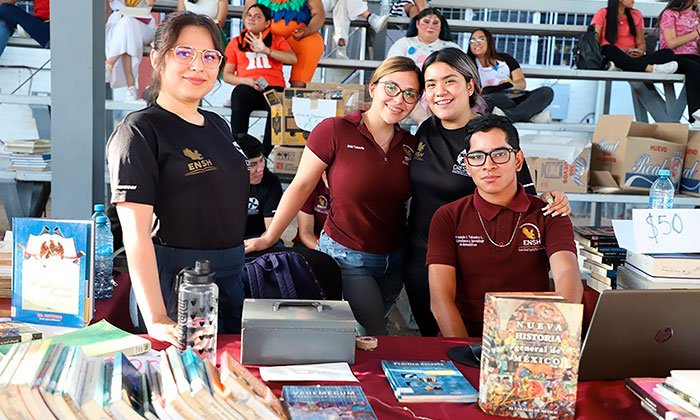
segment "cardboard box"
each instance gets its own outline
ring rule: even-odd
[[[295,88],[285,89],[282,93],[272,90],[263,93],[270,107],[272,144],[289,145],[304,145],[309,133],[317,123],[328,117],[345,115],[358,109],[365,100],[365,85],[346,85],[310,83],[308,88]],[[296,116],[294,112],[296,107],[304,107],[302,112],[299,108]],[[303,118],[303,124],[299,121]]]
[[[613,192],[618,190],[647,191],[656,179],[660,169],[670,169],[672,182],[678,187],[680,181],[682,161],[688,139],[688,128],[687,124],[671,123],[660,123],[650,124],[633,121],[633,115],[602,115],[593,134],[593,145],[591,167],[591,185],[601,192]]]
[[[680,192],[691,195],[700,197],[700,131],[691,131],[689,134],[689,139],[685,154],[684,162],[684,166],[681,179]]]
[[[273,150],[273,172],[277,174],[286,175],[295,175],[297,171],[304,148],[299,146],[276,146]]]
[[[535,187],[538,192],[557,190],[570,193],[587,193],[591,152],[591,140],[586,136],[557,136],[527,135],[521,137],[520,146],[525,154]]]

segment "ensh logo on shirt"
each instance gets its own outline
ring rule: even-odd
[[[206,158],[197,150],[192,150],[188,148],[185,148],[181,153],[193,161],[187,164],[188,171],[185,176],[195,175],[215,170],[217,169],[213,164],[211,160]]]
[[[463,176],[469,177],[466,168],[466,160],[467,150],[465,149],[458,154],[455,165],[453,165],[452,173],[457,174]]]

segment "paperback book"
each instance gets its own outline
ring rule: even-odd
[[[291,420],[334,420],[339,419],[378,420],[361,387],[357,386],[284,386],[282,392],[283,402]]]
[[[479,395],[479,405],[486,414],[514,417],[548,419],[573,419],[575,415],[583,305],[570,303],[561,297],[550,293],[487,293],[485,300]]]
[[[477,401],[478,393],[451,361],[382,361],[381,366],[399,402],[463,402],[468,403]]]
[[[27,324],[19,322],[0,322],[0,345],[10,344],[14,343],[34,340],[42,338],[42,332]]]
[[[658,418],[666,420],[683,420],[696,418],[692,413],[666,399],[655,391],[656,387],[665,382],[665,378],[629,378],[625,380],[626,387],[639,399],[643,408]]]
[[[93,293],[94,261],[94,228],[92,220],[58,220],[34,218],[13,218],[13,274],[11,316],[15,321],[80,328],[87,326],[93,317],[94,307]]]

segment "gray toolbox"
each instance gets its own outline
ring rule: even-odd
[[[243,306],[241,341],[241,363],[255,365],[271,365],[304,364],[332,362],[343,362],[354,363],[355,353],[356,322],[348,302],[344,301],[319,300],[255,299],[245,299]]]

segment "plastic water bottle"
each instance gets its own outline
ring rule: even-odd
[[[650,189],[649,196],[650,209],[671,209],[673,206],[673,199],[675,191],[675,188],[669,177],[671,171],[667,169],[663,169],[659,171],[659,177],[655,180]]]
[[[392,0],[381,0],[380,3],[380,11],[379,15],[385,16],[390,14],[391,9]]]
[[[98,299],[111,298],[113,294],[113,238],[110,227],[108,225],[108,220],[106,216],[97,216],[95,228],[95,264],[94,287],[94,296]]]
[[[94,212],[92,216],[92,219],[96,222],[97,217],[101,216],[105,216],[106,217],[105,209],[105,205],[103,204],[94,204]],[[111,223],[108,217],[107,219],[107,225],[111,230]]]
[[[178,273],[176,281],[180,284],[178,291],[178,330],[179,350],[184,351],[188,348],[192,348],[201,359],[208,359],[214,364],[216,360],[217,344],[218,310],[218,298],[219,292],[218,287],[215,283],[215,273],[211,271],[209,260],[197,260],[194,268],[184,268]]]

